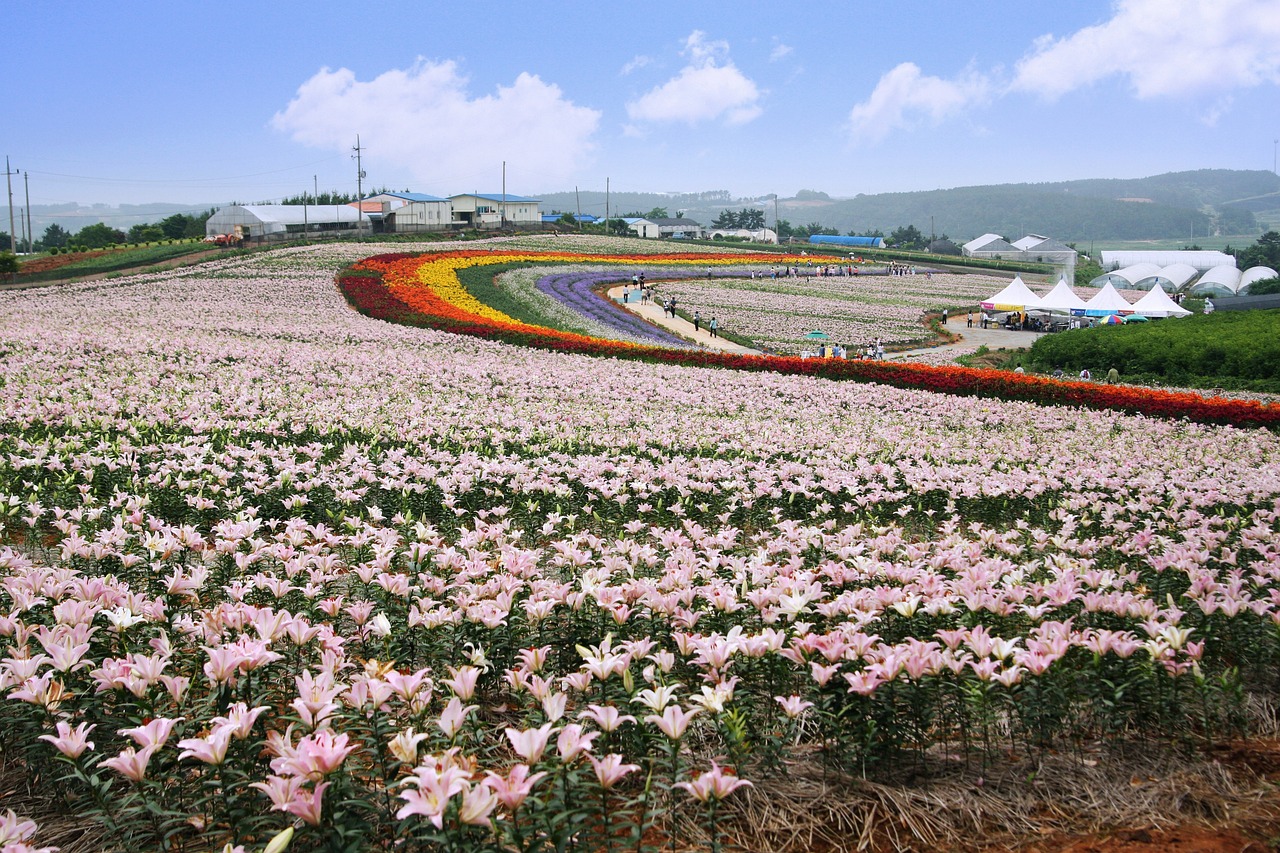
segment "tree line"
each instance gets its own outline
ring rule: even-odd
[[[216,209],[212,208],[197,215],[174,214],[156,223],[144,223],[131,226],[127,231],[100,222],[85,226],[74,233],[56,222],[47,226],[42,236],[27,246],[18,246],[34,253],[72,248],[99,249],[115,245],[159,242],[167,240],[202,238],[205,234],[205,223]],[[0,247],[9,247],[11,237],[5,232],[0,232]]]

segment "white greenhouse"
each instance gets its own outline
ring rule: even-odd
[[[206,235],[210,237],[225,235],[258,242],[301,238],[304,234],[332,236],[356,232],[359,227],[369,231],[371,224],[369,217],[350,205],[233,205],[219,209],[206,222]]]

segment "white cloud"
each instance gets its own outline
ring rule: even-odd
[[[913,127],[924,121],[934,125],[974,105],[985,102],[991,94],[991,84],[986,76],[970,70],[953,80],[923,75],[920,68],[913,63],[907,62],[899,65],[882,76],[874,90],[867,100],[854,106],[849,117],[850,132],[857,141],[877,142],[893,130]]]
[[[380,164],[407,169],[425,183],[437,184],[484,171],[492,171],[504,160],[527,174],[536,173],[542,182],[567,178],[589,158],[601,112],[567,101],[559,87],[524,72],[509,86],[498,86],[496,94],[471,97],[454,61],[432,62],[421,59],[408,70],[390,70],[367,82],[358,81],[352,71],[323,69],[301,85],[291,103],[272,118],[272,125],[304,144],[346,152],[359,133],[368,150],[365,161],[375,168]]]
[[[771,62],[777,62],[789,55],[793,52],[793,48],[789,45],[778,43],[771,50],[769,58]]]
[[[727,59],[728,43],[723,41],[708,41],[702,31],[694,31],[686,40],[683,52],[691,62],[676,76],[626,105],[628,116],[637,122],[683,122],[691,124],[722,118],[729,124],[743,124],[761,115],[759,88]]]
[[[620,72],[622,76],[628,75],[634,71],[647,66],[653,61],[652,58],[644,55],[637,55],[630,61],[624,65]]]
[[[1280,18],[1274,0],[1118,0],[1113,18],[1060,39],[1044,36],[1018,64],[1012,88],[1053,98],[1114,75],[1127,77],[1137,97],[1144,98],[1223,91],[1269,83],[1280,83]]]

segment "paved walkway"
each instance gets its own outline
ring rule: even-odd
[[[983,329],[978,322],[971,328],[965,327],[965,321],[962,316],[958,322],[954,319],[947,326],[948,330],[957,336],[957,341],[932,347],[925,347],[886,353],[886,360],[900,359],[908,360],[916,356],[945,353],[949,350],[963,350],[968,353],[980,346],[985,346],[992,350],[1029,348],[1035,341],[1046,333],[1040,332],[1008,330],[998,326],[993,326]]]
[[[639,294],[633,294],[631,301],[623,303],[623,292],[628,283],[610,288],[606,294],[623,308],[686,339],[705,347],[731,353],[759,355],[763,354],[761,350],[749,348],[717,336],[713,337],[706,329],[705,323],[710,321],[710,317],[704,317],[703,329],[695,330],[691,322],[679,317],[673,319],[667,315],[659,304],[639,304]]]

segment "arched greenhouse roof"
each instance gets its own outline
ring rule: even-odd
[[[1242,273],[1237,290],[1237,295],[1246,295],[1251,285],[1256,282],[1277,277],[1278,273],[1274,269],[1263,266],[1257,266],[1249,269]]]
[[[1182,289],[1199,274],[1199,270],[1188,264],[1178,263],[1161,268],[1157,274],[1137,281],[1134,286],[1136,289],[1150,291],[1157,282],[1167,292],[1174,292]]]
[[[1109,283],[1117,289],[1138,289],[1138,282],[1160,275],[1161,267],[1151,263],[1139,263],[1098,276],[1090,282],[1090,287],[1101,288]],[[1149,285],[1146,289],[1150,289]]]
[[[1189,293],[1199,296],[1231,296],[1236,294],[1242,273],[1233,265],[1224,264],[1213,268],[1206,272],[1192,288]]]

